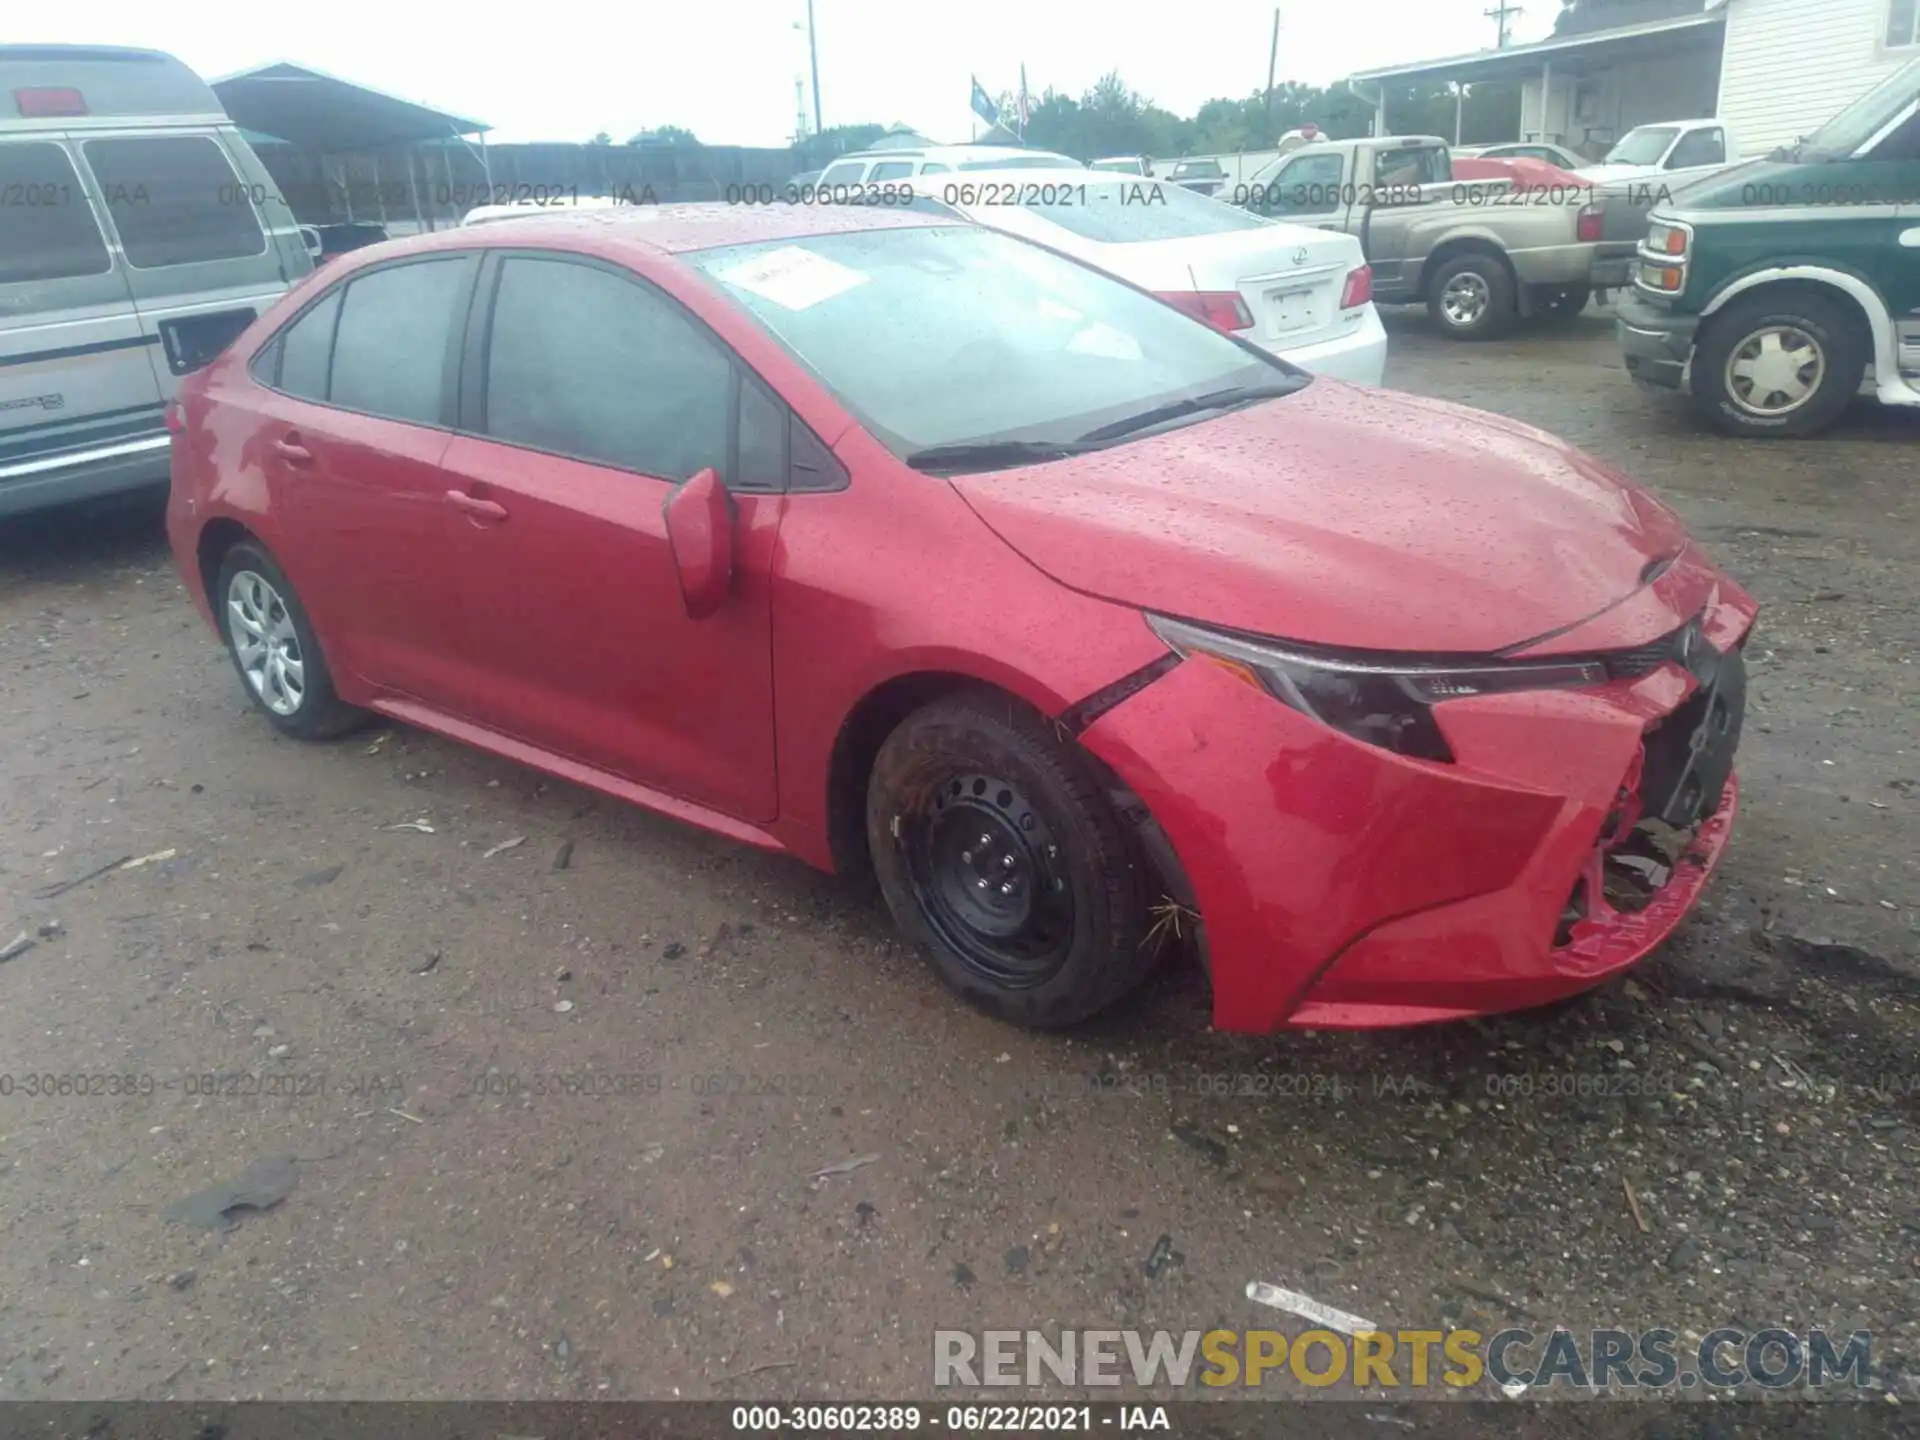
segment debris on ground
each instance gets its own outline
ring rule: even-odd
[[[1175,1263],[1171,1234],[1164,1233],[1159,1236],[1143,1266],[1143,1274],[1148,1280],[1157,1279],[1169,1263]]]
[[[526,842],[526,836],[515,836],[499,843],[484,851],[482,855],[482,859],[490,859],[500,854],[518,848]]]
[[[1630,1181],[1623,1177],[1622,1186],[1628,1208],[1639,1231],[1644,1234],[1649,1232],[1649,1227]]]
[[[57,919],[51,919],[40,924],[37,931],[39,938],[43,940],[50,940],[58,937],[63,933],[64,927],[61,921]]]
[[[409,820],[382,827],[386,831],[411,830],[427,834],[436,833],[433,826],[425,819]]]
[[[1007,1250],[1003,1257],[1003,1264],[1007,1274],[1016,1275],[1025,1273],[1029,1267],[1032,1253],[1027,1245],[1016,1245]]]
[[[662,951],[662,958],[668,960],[675,960],[685,955],[687,949],[683,943],[676,941],[668,944]]]
[[[0,963],[10,961],[34,948],[36,942],[28,933],[23,931],[6,944],[0,951]]]
[[[882,1157],[877,1153],[867,1153],[827,1165],[814,1172],[812,1178],[817,1180],[833,1176],[849,1174],[876,1162]]]
[[[854,1210],[857,1226],[863,1229],[868,1228],[873,1220],[879,1213],[876,1206],[864,1200],[857,1203]]]
[[[1246,1286],[1246,1297],[1256,1303],[1283,1310],[1313,1321],[1324,1327],[1352,1335],[1376,1331],[1378,1327],[1364,1319],[1326,1305],[1304,1294],[1263,1282],[1253,1281]]]
[[[576,1007],[571,999],[563,999],[553,1003],[551,1009],[557,1013],[569,1013]]]
[[[952,1269],[951,1274],[954,1281],[960,1287],[971,1287],[977,1280],[977,1275],[965,1262],[956,1262]]]
[[[119,868],[128,871],[142,868],[150,864],[160,863],[175,857],[177,853],[176,848],[169,848],[125,861]]]
[[[415,967],[412,973],[419,975],[427,974],[436,968],[442,957],[442,951],[436,950],[429,955],[423,962]]]
[[[721,1298],[729,1298],[734,1292],[734,1288],[728,1281],[720,1280],[712,1283],[709,1287],[710,1291]]]
[[[392,732],[384,732],[367,745],[365,751],[367,755],[377,755],[391,738]]]
[[[1227,1146],[1191,1125],[1182,1123],[1171,1126],[1171,1132],[1174,1137],[1197,1151],[1213,1165],[1223,1166],[1228,1163],[1230,1157]]]
[[[163,1221],[205,1229],[230,1230],[238,1223],[232,1212],[240,1210],[264,1211],[278,1205],[293,1189],[297,1179],[295,1160],[290,1156],[276,1156],[257,1160],[233,1180],[215,1185],[170,1204],[162,1212]]]
[[[567,870],[570,866],[575,844],[571,839],[561,842],[551,867],[554,872]]]
[[[733,937],[733,930],[730,924],[723,921],[718,926],[715,932],[701,947],[697,958],[704,960],[725,952]]]
[[[132,856],[122,856],[73,879],[44,887],[36,892],[37,898],[52,899],[126,866],[131,860]]]
[[[337,864],[298,877],[294,883],[296,888],[305,889],[319,888],[330,884],[344,874],[345,864]]]

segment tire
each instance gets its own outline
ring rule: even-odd
[[[1548,287],[1540,292],[1540,301],[1535,312],[1550,325],[1570,326],[1579,320],[1593,296],[1593,287],[1589,285],[1575,285],[1563,287]]]
[[[1692,390],[1697,409],[1724,433],[1748,438],[1796,438],[1813,435],[1837,421],[1860,389],[1871,350],[1871,337],[1860,317],[1846,305],[1809,290],[1787,290],[1740,299],[1710,319],[1696,344],[1692,370]],[[1804,346],[1809,361],[1789,374],[1784,360],[1775,360],[1750,391],[1740,385],[1738,362],[1765,357],[1769,335],[1779,344],[1775,354]],[[1755,392],[1771,378],[1807,386],[1806,393],[1787,406],[1790,391],[1774,390],[1763,397]]]
[[[1044,717],[997,691],[965,691],[936,700],[907,717],[882,744],[868,784],[867,827],[875,874],[890,911],[950,988],[997,1018],[1039,1029],[1069,1027],[1107,1008],[1142,982],[1155,965],[1149,925],[1150,875],[1085,757],[1058,738]]]
[[[1477,340],[1493,338],[1510,327],[1515,317],[1515,285],[1502,259],[1482,252],[1469,252],[1450,259],[1434,274],[1428,286],[1428,311],[1435,324],[1451,338]],[[1470,318],[1466,318],[1464,302],[1476,294],[1480,302]]]
[[[229,654],[248,697],[280,732],[310,742],[345,734],[366,720],[366,713],[339,700],[321,646],[290,582],[269,553],[255,541],[243,540],[231,547],[222,559],[211,600]]]

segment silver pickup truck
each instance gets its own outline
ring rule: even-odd
[[[1320,142],[1302,147],[1220,197],[1264,215],[1358,236],[1374,273],[1374,298],[1383,303],[1425,303],[1444,333],[1460,338],[1488,338],[1523,316],[1573,317],[1583,311],[1595,287],[1623,283],[1645,223],[1623,214],[1610,235],[1603,195],[1581,182],[1535,184],[1513,179],[1455,179],[1448,145],[1436,136],[1408,136]]]

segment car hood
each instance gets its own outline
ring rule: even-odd
[[[1084,456],[1008,471],[955,477],[952,482],[983,521],[1031,564],[1072,589],[1153,611],[1262,635],[1348,648],[1405,652],[1489,653],[1533,640],[1603,611],[1639,589],[1652,563],[1676,556],[1687,538],[1678,519],[1629,481],[1547,433],[1507,419],[1420,397],[1353,387],[1323,378],[1294,395]]]

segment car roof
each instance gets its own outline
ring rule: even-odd
[[[1110,172],[1092,172],[1087,168],[1029,166],[904,177],[893,184],[912,187],[918,193],[927,193],[936,198],[944,198],[942,191],[951,186],[996,183],[1001,180],[1022,185],[1098,185],[1144,183],[1142,177]]]
[[[732,245],[893,228],[919,228],[942,223],[940,217],[884,206],[749,205],[705,202],[680,204],[640,204],[515,217],[512,223],[484,223],[399,239],[353,252],[364,263],[434,250],[494,247],[556,248],[610,256],[620,253],[679,254]]]
[[[837,157],[832,163],[857,160],[920,159],[943,161],[1058,154],[1051,151],[1010,146],[972,145],[928,145],[911,148],[856,151]]]

